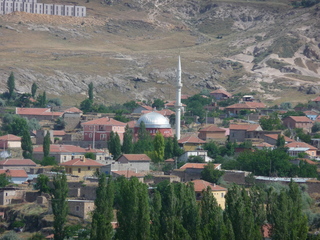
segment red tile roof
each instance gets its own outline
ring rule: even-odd
[[[307,115],[314,115],[318,116],[320,114],[318,112],[312,111],[306,111],[302,112],[305,113]]]
[[[81,124],[84,125],[98,125],[115,126],[126,126],[126,123],[121,122],[116,120],[112,118],[106,117],[102,118],[101,118],[93,120],[83,123]]]
[[[208,164],[206,163],[185,163],[184,165],[179,168],[182,169],[192,168],[196,169],[204,169],[206,165],[207,166]],[[216,169],[222,164],[214,164],[215,169]]]
[[[122,156],[128,160],[129,161],[151,161],[151,159],[145,154],[122,154],[118,159],[122,157]]]
[[[311,165],[318,165],[318,163],[306,158],[298,158],[299,160],[304,161]]]
[[[5,173],[6,175],[11,177],[14,178],[27,178],[28,176],[25,170],[19,169],[10,169],[12,170],[8,169],[7,170],[3,169],[0,169],[0,174],[1,174]]]
[[[86,151],[87,150],[78,146],[71,145],[53,144],[51,144],[50,147],[50,153],[85,153]],[[38,146],[33,149],[33,152],[38,152],[36,153],[43,152],[43,146]]]
[[[101,167],[105,165],[94,160],[87,158],[77,158],[63,163],[60,163],[61,166],[80,166],[78,167],[85,166],[92,166]]]
[[[218,127],[215,125],[209,125],[205,127],[200,129],[199,132],[226,132],[226,130]]]
[[[233,95],[228,92],[222,89],[217,89],[217,90],[210,92],[210,95],[217,93],[220,93],[225,95],[229,97],[230,97]]]
[[[298,148],[296,147],[303,148],[309,148],[309,150],[317,150],[317,148],[304,142],[298,142],[294,141],[296,142],[291,142],[285,145],[285,147],[292,148]]]
[[[278,134],[265,134],[264,136],[271,138],[275,140],[277,140],[278,136]],[[286,143],[287,142],[290,143],[288,142],[292,142],[296,141],[288,137],[283,135]]]
[[[127,122],[127,124],[129,127],[129,128],[133,129],[135,127],[136,121],[135,120]]]
[[[165,162],[170,162],[168,163],[174,162],[176,161],[172,158],[168,158],[170,159],[166,159]]]
[[[289,116],[286,118],[290,118],[292,119],[296,122],[306,122],[310,123],[314,122],[307,117],[305,116]]]
[[[258,108],[266,108],[266,105],[264,103],[258,102],[246,102],[247,105],[251,107]]]
[[[41,115],[45,113],[45,112],[49,112],[52,110],[49,108],[21,108],[17,107],[16,110],[16,114],[29,115]]]
[[[268,148],[273,147],[275,146],[268,143],[264,142],[261,143],[256,144],[252,144],[256,147],[265,147]]]
[[[80,113],[84,112],[79,109],[75,107],[70,107],[72,108],[69,108],[65,110],[64,111],[64,112],[73,113]]]
[[[8,159],[0,161],[0,166],[36,166],[36,163],[34,162],[30,159]]]
[[[169,115],[175,114],[175,112],[169,109],[163,109],[159,111],[154,111],[155,112],[160,114],[164,116],[171,116]],[[154,112],[153,111],[145,110],[144,110],[140,113],[145,114],[150,112]]]
[[[316,102],[320,102],[320,96],[318,96],[318,97],[312,100],[312,101]]]
[[[230,130],[241,130],[252,131],[256,130],[261,126],[258,124],[230,124],[229,127]]]
[[[210,187],[212,191],[227,191],[227,189],[215,184],[202,180],[193,180],[192,183],[194,183],[194,188],[195,192],[201,192],[202,190],[206,190],[208,186],[209,187]]]
[[[9,134],[6,135],[2,136],[1,135],[0,140],[17,141],[21,141],[21,137],[15,135]]]
[[[53,136],[63,136],[67,133],[63,130],[54,130],[53,132]]]
[[[125,178],[138,177],[144,177],[145,175],[146,174],[137,173],[133,171],[127,170],[123,170],[125,171],[112,171],[112,173],[117,175],[127,177]]]
[[[187,143],[195,143],[202,144],[200,143],[205,143],[207,142],[203,140],[197,137],[198,136],[190,135],[192,136],[188,136],[181,138],[182,139],[178,140],[178,143],[184,144]]]
[[[177,101],[170,101],[167,103],[165,103],[165,106],[168,107],[174,107],[176,102]],[[181,105],[185,107],[186,105],[182,103]]]
[[[226,107],[225,109],[245,109],[260,108],[264,108],[267,106],[263,103],[257,102],[247,102],[243,103],[237,103]]]

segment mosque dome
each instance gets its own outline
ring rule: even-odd
[[[145,114],[140,117],[136,124],[136,127],[139,127],[141,122],[143,121],[147,129],[148,128],[171,128],[171,126],[168,119],[159,113],[154,112],[150,112]]]

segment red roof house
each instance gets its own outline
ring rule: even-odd
[[[10,134],[6,134],[8,135],[0,136],[0,147],[1,149],[14,148],[21,148],[21,137],[14,135]]]
[[[289,116],[283,119],[283,124],[287,127],[292,129],[297,128],[301,128],[308,132],[311,132],[311,129],[313,125],[313,121],[308,118],[309,117],[303,116]]]
[[[16,110],[16,114],[20,115],[22,117],[27,117],[25,118],[30,119],[34,118],[38,120],[38,121],[47,120],[55,120],[60,117],[62,117],[64,113],[62,112],[53,112],[52,113],[51,108],[21,108],[17,107]]]
[[[218,141],[225,141],[226,139],[226,130],[218,127],[214,125],[208,125],[208,126],[201,128],[199,131],[198,137],[203,140],[205,141],[209,141],[213,140]]]
[[[212,96],[217,100],[224,100],[228,99],[232,97],[232,96],[233,95],[228,92],[222,89],[217,89],[217,90],[210,92],[210,96]]]

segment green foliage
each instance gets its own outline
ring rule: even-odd
[[[276,59],[271,59],[271,58],[267,60],[266,63],[269,67],[274,68],[279,70],[285,66],[289,64],[283,62]]]
[[[123,112],[125,111],[121,110],[116,110],[115,114],[116,112],[116,114],[114,118],[115,120],[120,121],[125,123],[130,121],[130,119],[125,117],[124,115],[123,117]]]
[[[154,159],[151,159],[156,163],[158,163],[164,161],[164,156],[165,144],[163,135],[159,132],[157,132],[153,140],[154,155]]]
[[[65,174],[59,174],[59,173],[54,176],[53,181],[53,187],[51,190],[51,194],[52,198],[51,202],[53,215],[54,215],[54,221],[53,223],[55,240],[63,240],[65,236],[65,225],[68,212],[68,204],[67,200],[68,192],[68,188],[67,179]]]
[[[43,166],[54,166],[58,165],[57,162],[56,160],[55,162],[55,157],[53,156],[46,156],[48,157],[44,157],[42,161],[39,163]]]
[[[9,101],[12,97],[15,89],[15,78],[13,72],[11,72],[9,77],[7,81],[7,85],[9,94]]]
[[[116,131],[116,135],[113,131],[111,131],[110,136],[108,143],[108,148],[110,153],[112,154],[114,159],[117,159],[121,154],[121,147],[120,138],[117,132]]]
[[[64,119],[65,118],[60,117],[56,119],[55,122],[54,129],[57,130],[61,130],[65,128],[66,123]]]
[[[46,91],[44,91],[42,95],[38,95],[37,100],[36,106],[37,105],[39,107],[43,108],[47,107],[47,102]]]
[[[304,113],[300,111],[289,111],[283,114],[282,115],[282,119],[284,119],[289,116],[306,116],[305,113]]]
[[[94,96],[93,95],[93,84],[91,81],[88,85],[88,97],[89,95],[88,99],[92,101],[93,101]]]
[[[269,131],[274,130],[280,130],[284,128],[284,127],[281,120],[276,112],[273,113],[266,117],[262,117],[260,118],[259,123],[263,130]]]
[[[197,94],[192,96],[187,99],[182,100],[184,104],[187,104],[185,116],[195,116],[193,115],[199,116],[199,120],[201,123],[205,121],[205,116],[206,112],[205,111],[204,106],[210,104],[212,100],[210,99],[212,98],[205,98],[199,94]]]
[[[134,153],[138,154],[139,153],[152,152],[153,150],[153,144],[152,139],[149,132],[146,129],[144,122],[142,121],[139,126],[138,135],[138,140],[134,145]]]
[[[304,133],[303,129],[301,128],[295,128],[294,131],[297,137],[302,141],[307,143],[311,143],[311,135],[307,134],[309,133]]]
[[[21,117],[18,115],[9,114],[5,114],[3,118],[2,130],[6,131],[7,133],[19,136],[22,136],[25,130],[28,130],[28,124],[26,119]]]
[[[320,131],[320,122],[315,122],[311,129],[312,131],[312,133],[316,133],[316,132]]]
[[[203,157],[199,156],[191,156],[188,158],[188,162],[195,163],[204,163],[205,162]]]
[[[276,146],[279,148],[284,148],[285,144],[285,139],[283,135],[279,134],[276,142]]]
[[[43,143],[43,150],[44,158],[48,157],[50,153],[50,146],[51,142],[50,137],[50,133],[48,130],[44,138]]]
[[[123,108],[124,107],[130,112],[131,112],[136,108],[139,106],[136,102],[132,100],[132,101],[127,102],[123,104]]]
[[[91,159],[96,160],[96,154],[92,152],[89,152],[85,153],[84,157],[87,158]]]
[[[39,176],[38,174],[37,180],[35,186],[34,184],[35,189],[39,190],[40,193],[50,193],[50,189],[48,185],[49,180],[48,176],[44,175],[45,174],[40,174]]]
[[[36,92],[38,88],[37,84],[35,82],[32,84],[31,91],[31,95],[34,99],[35,98]]]
[[[11,178],[12,177],[8,176],[4,173],[3,173],[1,174],[0,175],[0,185],[1,189],[3,187],[5,187],[10,184]]]
[[[31,131],[35,130],[39,130],[41,127],[38,120],[34,118],[33,118],[29,120],[27,120],[28,129]]]
[[[28,240],[45,240],[45,237],[40,233],[35,233],[35,234],[28,238]]]
[[[164,157],[164,159],[168,159],[173,157],[173,139],[169,137],[170,138],[165,138],[165,140],[164,138],[165,142]]]
[[[86,99],[80,103],[80,108],[83,112],[84,113],[90,112],[92,111],[93,101],[89,99]]]
[[[33,148],[29,131],[25,129],[22,136],[21,141],[21,147],[23,151],[23,157],[26,159],[32,159],[33,149]]]
[[[213,163],[208,163],[208,165],[204,167],[204,169],[201,173],[201,179],[202,179],[209,182],[213,183],[217,183],[219,179],[224,173],[223,171],[217,170],[216,171],[215,167]]]
[[[24,94],[19,94],[17,98],[15,100],[15,106],[22,107],[30,107],[31,103],[30,99],[31,97],[31,95],[27,93],[22,93]]]
[[[133,135],[132,130],[128,127],[130,126],[126,125],[123,141],[123,144],[121,149],[124,154],[129,154],[133,153]]]
[[[96,191],[95,208],[92,218],[91,229],[90,240],[98,240],[102,239],[107,240],[111,240],[113,236],[113,229],[111,223],[113,219],[113,214],[114,192],[114,185],[112,179],[108,177],[108,182],[106,179],[106,175],[102,173],[99,176],[99,183],[98,187]]]
[[[152,106],[152,107],[158,109],[156,110],[160,110],[164,108],[164,104],[165,104],[163,100],[159,99],[154,99]]]
[[[9,232],[1,236],[0,240],[22,240],[17,233],[16,233],[12,231]]]
[[[47,103],[51,106],[61,106],[62,104],[62,100],[59,98],[51,98],[53,99],[48,99]]]

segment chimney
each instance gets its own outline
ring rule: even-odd
[[[89,150],[91,150],[91,144],[89,144],[88,149]]]

